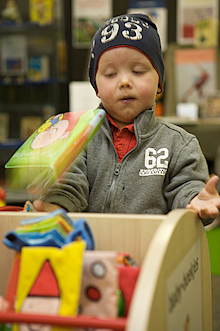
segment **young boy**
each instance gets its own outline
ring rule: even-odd
[[[174,208],[186,208],[195,210],[202,219],[204,224],[209,223],[208,219],[218,217],[220,205],[220,198],[215,188],[218,181],[217,175],[209,179],[207,164],[196,137],[176,126],[164,122],[155,117],[154,110],[156,96],[163,90],[164,67],[159,36],[155,25],[148,16],[138,14],[117,16],[108,20],[96,33],[92,42],[89,70],[90,81],[98,96],[101,100],[101,105],[108,113],[102,126],[88,146],[81,154],[77,161],[67,171],[65,177],[48,189],[41,199],[33,202],[37,211],[50,211],[61,207],[71,212],[79,212],[83,211],[92,212],[165,214]]]

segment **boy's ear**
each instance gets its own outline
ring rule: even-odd
[[[160,87],[159,86],[158,84],[157,95],[161,93],[162,91]]]

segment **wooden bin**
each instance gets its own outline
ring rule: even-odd
[[[102,320],[100,324],[98,319],[86,318],[83,325],[83,318],[75,317],[46,316],[9,313],[0,313],[0,322],[24,322],[49,323],[54,325],[73,326],[87,326],[91,319],[91,326],[129,331],[180,330],[212,330],[212,314],[211,277],[209,251],[206,234],[202,223],[192,211],[177,209],[165,215],[147,215],[68,213],[72,220],[84,217],[92,229],[97,250],[114,250],[122,252],[128,252],[141,266],[141,271],[136,286],[127,318],[120,318],[113,320]],[[0,294],[4,295],[11,266],[15,252],[5,247],[2,241],[5,233],[19,225],[21,220],[44,215],[40,213],[7,212],[0,212]]]

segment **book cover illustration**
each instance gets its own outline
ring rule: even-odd
[[[196,49],[192,49],[179,49],[175,51],[174,56],[176,79],[176,94],[178,103],[195,103],[199,105],[203,104],[208,94],[217,89],[216,88],[216,50],[211,48]]]
[[[104,0],[96,2],[89,0],[76,0],[72,1],[72,11],[72,25],[73,29],[72,40],[72,44],[74,48],[82,48],[80,47],[90,48],[90,43],[91,45],[92,38],[95,33],[99,28],[108,18],[112,16],[112,6],[113,8],[112,0]]]
[[[32,23],[36,23],[41,25],[50,24],[53,22],[54,16],[54,0],[29,0],[30,22],[31,21]]]
[[[6,164],[5,168],[10,170],[7,179],[8,184],[11,189],[26,189],[32,194],[39,194],[49,187],[55,180],[59,178],[66,169],[70,165],[96,133],[103,121],[106,114],[103,109],[96,109],[87,111],[71,112],[56,115],[51,117],[38,128],[23,144],[14,154]]]
[[[27,71],[27,48],[28,48],[26,35],[21,34],[9,34],[11,35],[6,35],[1,37],[1,75],[12,76],[25,75]]]
[[[198,44],[206,46],[218,46],[218,39],[216,39],[218,32],[218,24],[215,24],[218,22],[219,4],[219,0],[205,0],[201,1],[195,0],[187,1],[189,0],[179,0],[177,3],[177,42],[180,44],[185,44],[198,45]]]
[[[205,18],[196,21],[195,24],[195,34],[194,32],[195,38],[195,45],[198,47],[218,47],[218,20],[214,18],[207,17],[203,17]]]
[[[33,56],[29,59],[28,66],[28,80],[38,82],[49,79],[49,57],[45,55],[43,56]]]

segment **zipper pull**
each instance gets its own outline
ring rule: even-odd
[[[116,166],[114,173],[114,175],[118,176],[119,174],[121,165],[118,163]]]

